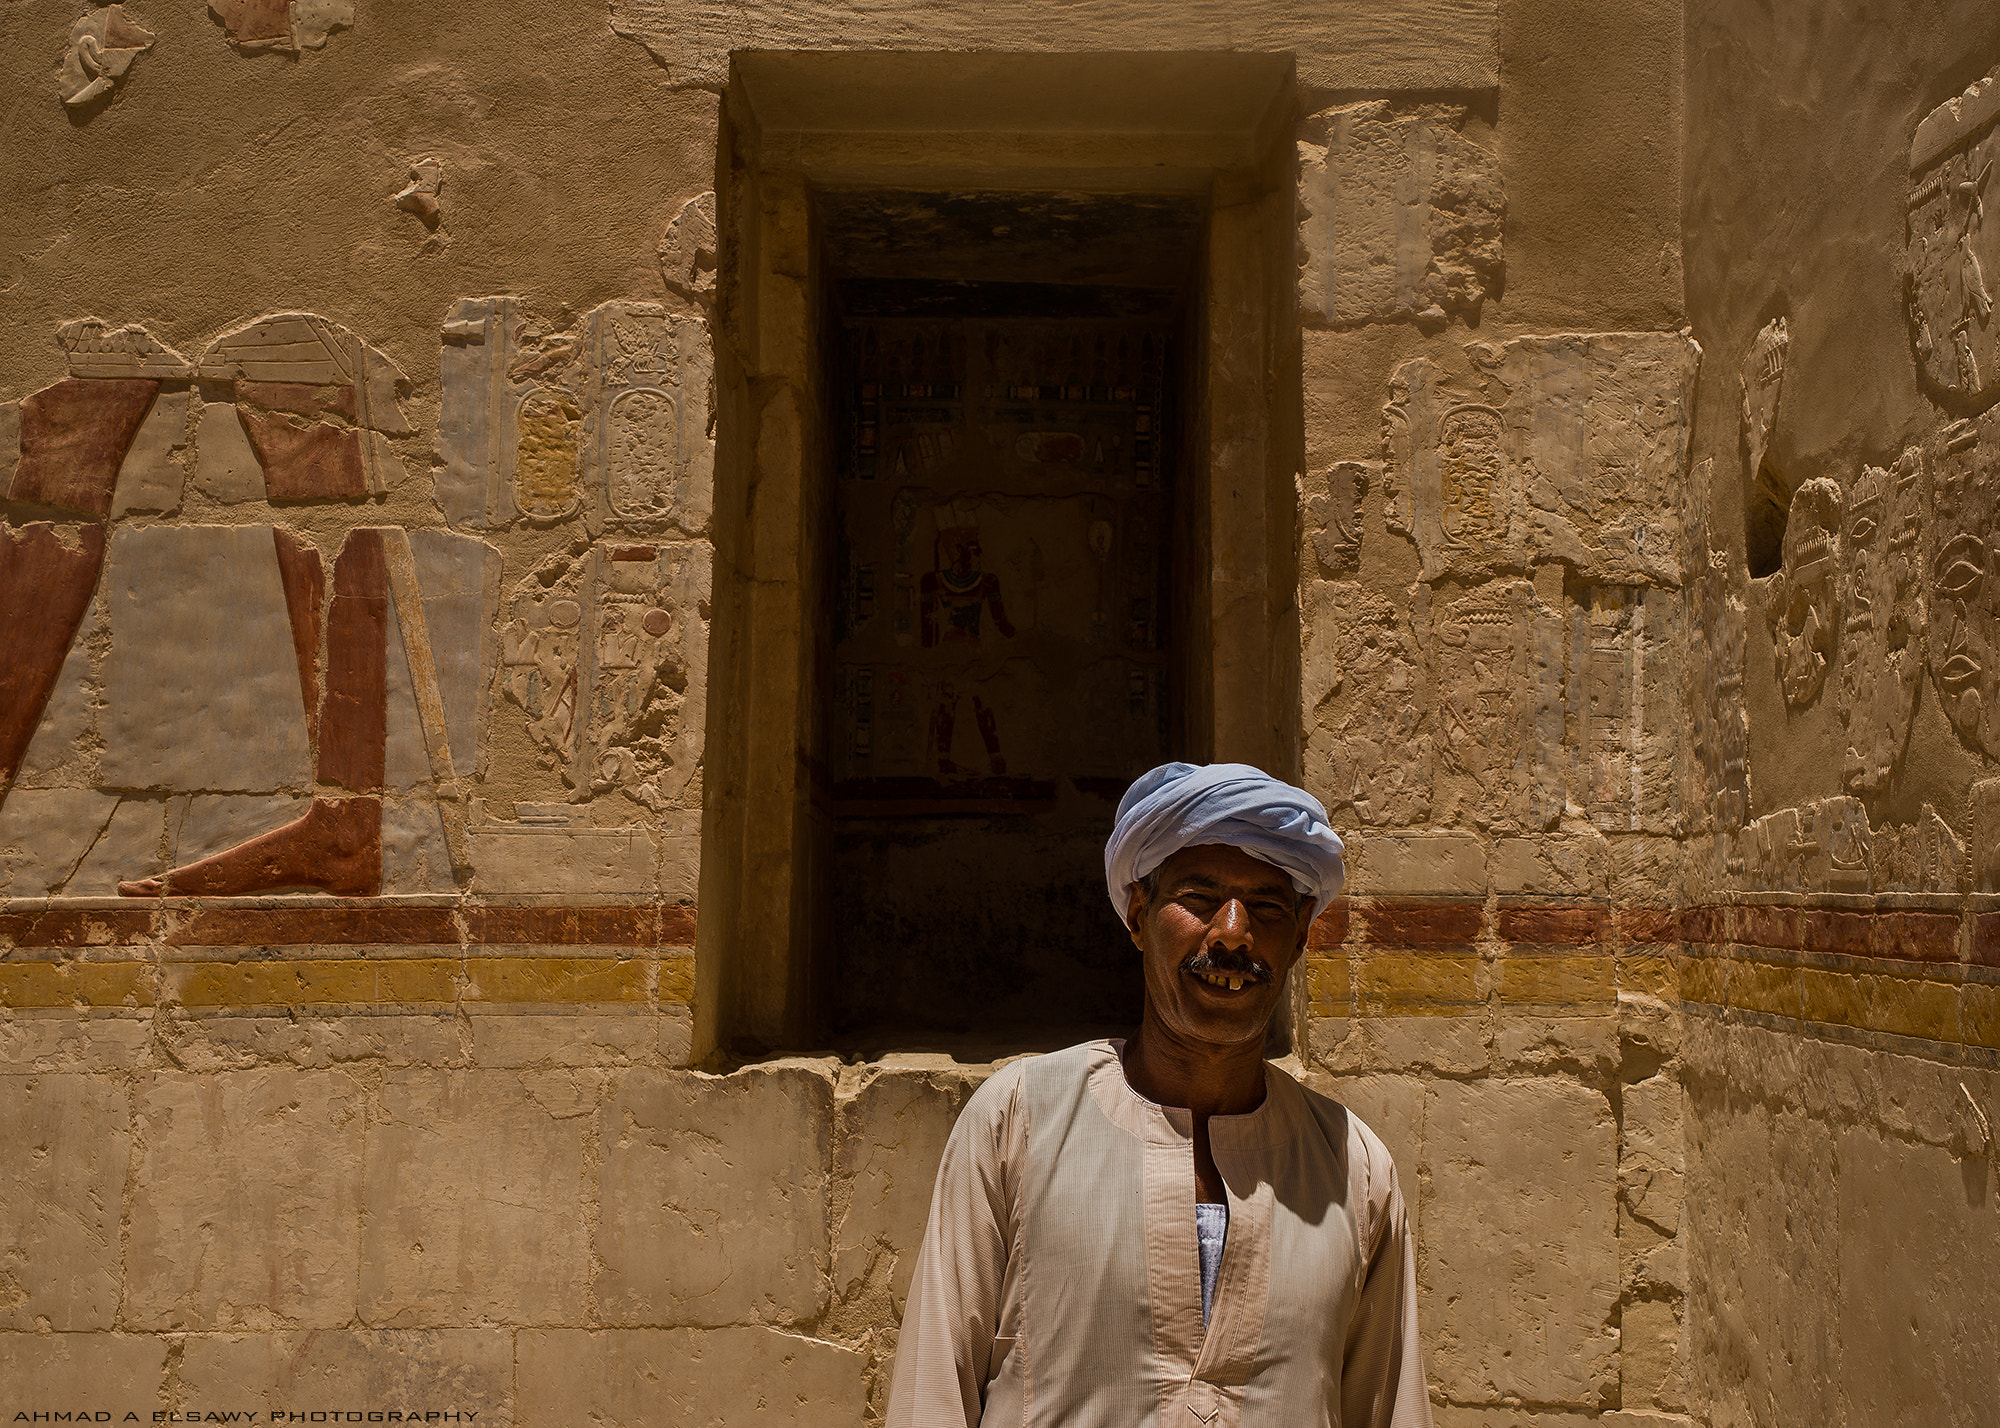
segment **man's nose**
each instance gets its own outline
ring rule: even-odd
[[[1209,945],[1236,950],[1248,950],[1250,944],[1248,911],[1241,898],[1230,898],[1220,908],[1210,926]]]

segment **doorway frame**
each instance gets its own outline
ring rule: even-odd
[[[1297,319],[1294,121],[1298,103],[1291,56],[1230,53],[1084,55],[738,52],[722,99],[717,184],[719,263],[716,308],[716,549],[693,1053],[697,1061],[805,1050],[818,1044],[830,958],[827,883],[833,822],[827,754],[832,700],[833,406],[823,345],[833,327],[811,197],[815,187],[1191,193],[1207,204],[1175,493],[1177,568],[1189,574],[1176,605],[1181,742],[1189,759],[1247,761],[1295,782],[1300,775],[1297,491],[1304,460],[1300,326]]]

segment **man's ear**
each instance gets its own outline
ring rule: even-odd
[[[1144,950],[1140,928],[1147,901],[1142,886],[1136,882],[1130,885],[1126,915],[1126,925],[1134,945]]]

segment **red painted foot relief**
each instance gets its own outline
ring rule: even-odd
[[[336,800],[316,798],[304,817],[225,851],[154,878],[119,883],[118,892],[127,897],[195,896],[226,897],[306,887],[345,897],[375,897],[382,891],[381,801],[373,797]]]

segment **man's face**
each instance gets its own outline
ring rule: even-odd
[[[1202,845],[1181,849],[1162,864],[1154,897],[1135,887],[1127,912],[1134,942],[1144,955],[1144,978],[1149,1013],[1170,1032],[1188,1040],[1218,1045],[1261,1042],[1276,1007],[1283,980],[1302,950],[1310,912],[1286,873],[1231,845]]]

